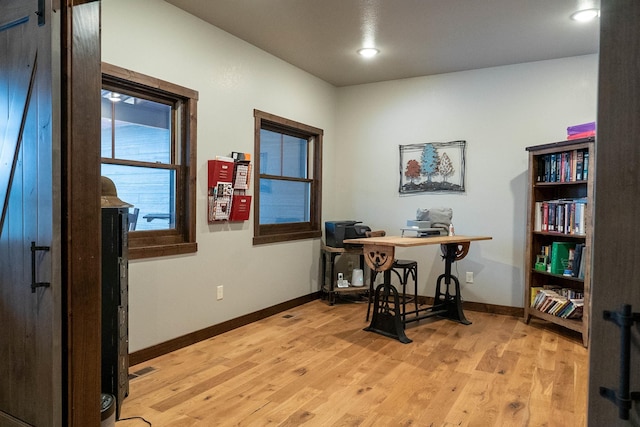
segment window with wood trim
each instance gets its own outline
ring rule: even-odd
[[[102,67],[101,119],[102,123],[101,146],[101,175],[108,177],[114,182],[120,199],[129,204],[129,258],[135,259],[196,252],[197,245],[195,237],[196,207],[196,120],[198,93],[192,90],[103,62]]]
[[[321,237],[321,223],[322,144],[323,130],[254,109],[255,127],[255,141],[254,220],[254,245],[268,243]]]

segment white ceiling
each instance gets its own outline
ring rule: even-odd
[[[565,57],[598,53],[598,22],[580,23],[569,19],[570,14],[579,8],[592,7],[597,0],[165,0],[170,3],[261,49],[274,55],[336,86],[344,86]],[[355,53],[366,44],[373,44],[382,52],[376,57],[366,60]]]

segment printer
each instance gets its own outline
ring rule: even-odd
[[[344,239],[361,238],[366,237],[366,232],[371,231],[370,227],[361,224],[361,221],[345,220],[341,221],[325,221],[325,240],[327,246],[339,248],[344,248]]]

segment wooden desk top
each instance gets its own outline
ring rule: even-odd
[[[340,248],[328,246],[323,242],[322,241],[321,248],[322,250],[326,252],[333,253],[351,253],[362,254],[362,247],[346,247]]]
[[[355,244],[371,244],[384,246],[405,247],[410,247],[437,244],[461,243],[484,240],[490,240],[493,238],[489,236],[470,236],[457,235],[453,236],[414,237],[390,236],[349,239],[344,240],[344,243]]]

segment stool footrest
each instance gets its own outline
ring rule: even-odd
[[[416,260],[395,259],[389,269],[385,274],[395,273],[400,283],[402,291],[397,293],[403,321],[405,321],[407,312],[406,304],[414,301],[415,310],[418,310],[418,293],[417,270],[418,264]],[[374,282],[378,272],[372,269],[371,273],[369,291],[369,297],[366,320],[368,321],[374,297]],[[407,295],[406,287],[410,278],[413,279],[414,285],[413,295]]]

